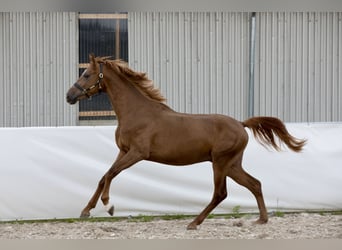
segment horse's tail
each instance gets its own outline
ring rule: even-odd
[[[248,128],[252,130],[253,134],[260,144],[267,148],[267,147],[271,146],[278,151],[282,150],[281,149],[281,142],[285,143],[288,147],[290,149],[296,152],[300,152],[305,144],[307,140],[301,140],[290,135],[285,126],[283,122],[277,118],[271,117],[253,117],[242,122],[243,126]],[[279,138],[278,144],[275,140],[274,134]]]

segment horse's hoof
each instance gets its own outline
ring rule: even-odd
[[[193,223],[191,223],[187,226],[187,230],[197,230],[197,225]]]
[[[80,216],[80,218],[89,218],[90,216],[90,212],[82,212]]]
[[[106,210],[112,217],[114,213],[114,205],[107,204],[108,205],[105,205]]]
[[[108,212],[112,217],[114,213],[114,206],[110,206],[112,207],[108,210]]]
[[[260,218],[252,224],[257,225],[259,225],[266,224],[268,221],[267,217],[266,219],[262,219]]]

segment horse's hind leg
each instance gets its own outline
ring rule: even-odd
[[[268,217],[266,208],[263,197],[260,181],[256,179],[243,170],[243,169],[240,163],[239,165],[234,165],[229,172],[228,176],[230,177],[239,184],[245,187],[251,191],[255,197],[256,198],[260,214],[260,215],[259,219],[255,222],[258,224],[263,224],[267,222],[268,221]]]
[[[219,167],[214,164],[213,163],[214,181],[214,193],[211,201],[205,209],[189,224],[187,228],[188,230],[192,230],[197,228],[197,225],[200,225],[213,209],[222,201],[227,197],[226,178],[226,174]]]

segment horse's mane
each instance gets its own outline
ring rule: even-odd
[[[162,95],[159,90],[160,89],[155,88],[152,80],[148,78],[146,73],[141,72],[137,72],[128,67],[128,65],[125,61],[119,60],[109,60],[108,57],[104,57],[99,60],[100,61],[101,61],[107,65],[109,65],[116,73],[120,75],[126,79],[131,83],[144,95],[149,98],[158,102],[165,102],[166,100]]]

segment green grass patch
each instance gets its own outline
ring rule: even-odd
[[[154,217],[153,216],[139,215],[140,216],[130,217],[129,216],[128,222],[150,222],[154,220]]]
[[[278,210],[274,212],[274,216],[277,217],[284,217],[285,216],[285,212],[283,212]]]
[[[158,216],[159,219],[166,220],[166,221],[169,220],[182,220],[192,218],[195,216],[193,215],[188,215],[180,214],[176,214],[174,215],[166,215]]]
[[[154,220],[163,220],[167,221],[172,220],[179,220],[192,219],[196,217],[196,215],[174,214],[176,215],[159,215],[157,216],[143,215],[124,217],[92,217],[84,219],[85,218],[76,218],[54,219],[48,219],[26,220],[0,221],[0,224],[9,223],[15,224],[38,223],[66,223],[89,222],[116,222],[120,221],[135,222],[150,222]],[[258,215],[258,213],[241,213],[241,206],[236,206],[232,208],[232,212],[228,214],[211,214],[206,218],[209,219],[222,218],[226,219],[246,217],[249,218],[253,215]],[[308,213],[324,215],[342,215],[342,210],[337,210],[332,211],[324,210],[306,211],[284,212],[277,210],[273,212],[272,211],[271,216],[279,217],[283,217],[287,214],[291,214]]]
[[[240,218],[244,216],[245,215],[240,212],[241,206],[237,205],[238,206],[233,207],[232,212],[232,217],[235,218]]]

